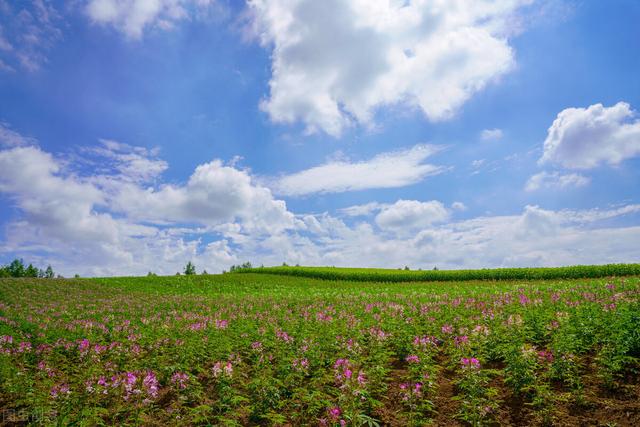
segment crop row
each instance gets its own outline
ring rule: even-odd
[[[545,280],[618,277],[640,275],[640,264],[609,264],[605,265],[576,266],[543,268],[509,268],[462,270],[405,270],[357,268],[313,267],[295,267],[289,266],[248,268],[235,270],[236,273],[248,273],[271,274],[313,278],[328,280],[391,282],[440,281],[491,280]]]

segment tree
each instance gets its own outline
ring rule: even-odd
[[[239,265],[232,265],[230,268],[229,272],[235,272],[244,269],[250,269],[253,267],[252,266],[251,262],[248,262],[248,261],[244,263]]]
[[[404,269],[405,271],[409,271],[411,269],[409,267],[405,265]]]
[[[44,276],[45,278],[50,279],[51,279],[55,277],[55,274],[50,264],[48,266],[45,271]]]
[[[184,274],[187,275],[195,275],[196,273],[196,268],[194,264],[190,261],[186,264],[186,265],[184,269]]]
[[[13,277],[24,277],[25,273],[25,269],[24,264],[22,259],[14,259],[8,267],[10,275]]]
[[[203,270],[202,275],[208,275],[208,272],[205,270],[207,269]]]
[[[24,273],[24,277],[28,277],[37,278],[38,276],[38,269],[31,264],[29,264]]]

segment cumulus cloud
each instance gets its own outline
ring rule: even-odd
[[[400,104],[420,109],[428,119],[436,121],[449,118],[475,93],[510,70],[514,64],[514,53],[508,41],[514,16],[521,6],[529,4],[531,0],[462,0],[414,1],[358,0],[352,1],[332,0],[320,2],[309,0],[250,0],[253,32],[265,47],[272,50],[272,72],[269,95],[261,105],[274,122],[288,123],[303,122],[309,132],[322,131],[338,137],[345,128],[355,123],[371,125],[377,108]]]
[[[198,166],[185,184],[153,184],[168,165],[155,157],[155,151],[103,139],[100,146],[84,149],[81,156],[56,157],[42,150],[35,142],[11,130],[6,149],[0,150],[0,192],[20,214],[16,219],[5,224],[5,237],[0,252],[45,257],[68,272],[88,274],[141,273],[155,265],[154,270],[167,272],[180,266],[187,258],[202,261],[211,269],[227,267],[230,260],[238,261],[231,253],[230,246],[250,237],[256,241],[266,234],[281,233],[302,224],[287,210],[285,202],[273,198],[269,189],[254,184],[247,171],[236,169],[216,160]],[[202,246],[200,240],[202,234],[235,236],[234,242],[224,239]],[[94,168],[92,164],[78,164],[75,157],[84,158],[86,154],[101,157],[103,168]]]
[[[125,213],[134,219],[159,223],[173,222],[197,223],[211,226],[240,219],[243,226],[255,230],[280,229],[294,226],[294,216],[287,211],[285,202],[274,199],[269,189],[254,185],[248,173],[223,164],[220,160],[214,160],[197,167],[185,185],[163,185],[158,188],[145,188],[129,183],[120,183],[114,187],[112,199],[113,203],[112,208]]]
[[[628,103],[620,102],[610,107],[605,107],[601,104],[595,104],[585,108],[568,108],[560,112],[549,129],[547,137],[544,143],[544,151],[539,163],[554,163],[570,169],[590,169],[602,165],[617,165],[627,159],[640,155],[640,121]]]
[[[502,139],[503,135],[503,131],[500,129],[497,128],[493,129],[486,129],[481,132],[480,136],[482,141],[493,141]]]
[[[115,223],[109,215],[96,213],[94,207],[105,202],[103,195],[97,188],[89,184],[81,182],[73,177],[63,175],[59,164],[51,155],[33,146],[0,150],[0,192],[7,193],[17,206],[25,215],[26,222],[34,226],[35,232],[46,238],[69,239],[79,241],[89,241],[94,239],[111,243],[115,241],[117,232]]]
[[[531,176],[528,180],[525,186],[525,190],[530,192],[539,190],[540,189],[563,189],[573,187],[582,187],[588,185],[590,182],[590,178],[584,176],[576,173],[564,174],[557,172],[544,172],[544,171]]]
[[[400,151],[381,153],[366,161],[354,162],[343,160],[336,160],[273,180],[272,186],[277,194],[288,196],[299,196],[316,193],[334,193],[379,188],[390,188],[407,186],[421,181],[428,176],[435,175],[443,172],[445,168],[440,166],[424,163],[427,158],[441,149],[440,147],[425,145],[417,145],[409,149]]]
[[[640,257],[640,227],[624,225],[632,215],[640,215],[640,205],[623,205],[601,209],[555,211],[527,205],[520,213],[500,216],[482,216],[459,221],[452,220],[452,211],[463,209],[460,201],[448,208],[440,201],[400,200],[390,204],[374,202],[343,209],[339,217],[327,213],[294,215],[264,187],[255,182],[249,172],[216,160],[199,165],[184,183],[163,184],[161,172],[147,183],[118,166],[129,161],[132,154],[158,162],[156,151],[104,140],[92,154],[105,156],[108,166],[104,171],[75,164],[74,157],[50,155],[31,140],[28,145],[8,145],[0,151],[0,195],[15,209],[16,215],[4,225],[0,256],[4,258],[19,256],[41,265],[51,264],[63,274],[99,275],[160,273],[171,274],[181,270],[188,259],[195,262],[199,269],[216,272],[248,259],[255,264],[278,265],[284,262],[317,265],[433,268],[459,268],[562,265],[584,263],[632,262]],[[620,227],[613,224],[621,217],[627,217]]]
[[[483,216],[461,221],[445,221],[424,226],[409,233],[401,229],[377,231],[369,222],[358,222],[351,226],[328,214],[315,215],[316,228],[312,234],[303,236],[298,232],[271,240],[267,247],[262,243],[244,247],[246,256],[266,265],[277,265],[283,262],[311,265],[360,266],[395,268],[407,265],[413,268],[468,268],[550,266],[634,262],[640,257],[640,249],[635,242],[640,238],[640,226],[613,227],[609,221],[606,226],[599,222],[629,215],[637,215],[640,211],[640,205],[626,205],[614,209],[568,210],[553,211],[536,206],[525,206],[521,212],[513,215]],[[306,222],[311,222],[307,214]]]
[[[210,7],[215,4],[215,0],[90,0],[86,7],[86,12],[93,22],[104,25],[111,25],[131,39],[140,39],[146,30],[153,28],[165,30],[173,28],[179,21],[188,19],[192,16],[197,15],[197,11]]]
[[[414,200],[399,200],[391,205],[384,207],[375,218],[376,223],[382,230],[410,231],[422,228],[426,228],[432,224],[446,221],[449,217],[449,212],[441,202],[435,200],[426,202],[422,202]]]

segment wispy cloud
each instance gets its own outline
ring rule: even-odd
[[[286,196],[300,196],[317,193],[336,193],[369,189],[402,187],[417,183],[430,176],[442,173],[447,168],[423,162],[429,157],[442,149],[442,147],[429,145],[417,145],[409,149],[398,151],[381,153],[368,160],[354,162],[345,160],[334,160],[312,168],[271,180],[271,186],[275,193]]]
[[[31,72],[37,71],[47,60],[47,54],[55,42],[62,38],[62,32],[60,28],[62,18],[58,11],[50,2],[41,0],[30,0],[32,1],[6,2],[0,2],[0,59],[0,71],[10,72],[21,69]]]
[[[584,176],[576,173],[564,174],[557,172],[540,172],[530,177],[525,186],[525,190],[530,192],[542,189],[562,189],[574,187],[582,187],[588,185],[590,182],[590,178]]]
[[[481,132],[480,135],[481,140],[486,141],[493,141],[502,139],[503,135],[503,131],[500,129],[496,128],[494,129],[486,129]]]
[[[148,29],[170,30],[180,21],[207,15],[208,9],[214,9],[218,12],[222,11],[220,4],[215,0],[131,0],[127,1],[113,0],[89,0],[86,9],[86,13],[92,21],[98,24],[112,26],[131,39],[140,39]]]

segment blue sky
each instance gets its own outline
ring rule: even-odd
[[[19,257],[44,265],[51,263],[60,273],[85,275],[174,273],[189,260],[213,273],[242,262],[428,268],[527,266],[639,261],[640,232],[640,110],[639,2],[630,0],[604,2],[568,0],[430,1],[362,1],[258,0],[249,2],[214,0],[97,0],[0,2],[0,263]]]

